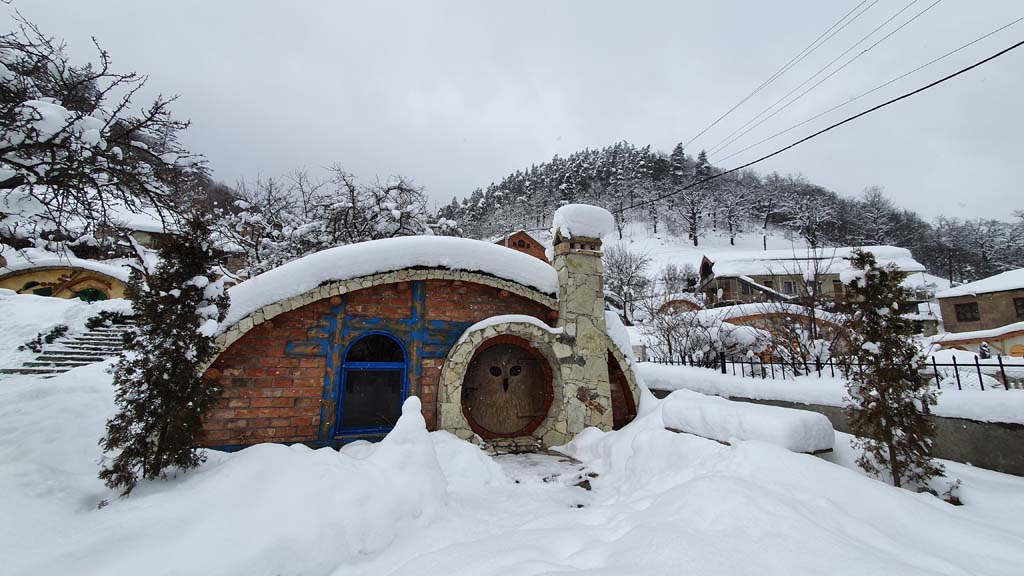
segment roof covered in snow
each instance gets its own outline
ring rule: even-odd
[[[803,275],[808,272],[816,272],[820,274],[840,274],[844,271],[851,269],[850,258],[856,247],[814,248],[779,250],[726,252],[714,255],[714,260],[707,259],[712,262],[715,277],[727,277],[777,275]],[[885,266],[893,263],[902,272],[923,272],[926,268],[914,259],[909,250],[892,246],[865,246],[860,248],[873,254],[880,265]]]
[[[265,306],[303,294],[327,282],[347,280],[359,277],[417,267],[441,268],[486,274],[518,283],[550,295],[557,295],[557,274],[550,265],[530,255],[487,242],[462,238],[437,236],[410,236],[357,243],[324,250],[293,261],[254,277],[229,289],[231,304],[223,326],[233,325],[249,314]]]
[[[582,204],[567,204],[557,209],[553,217],[552,228],[552,238],[558,233],[567,238],[575,237],[596,238],[601,238],[612,233],[615,229],[615,218],[610,212],[597,206]]]
[[[976,281],[942,291],[937,294],[937,298],[946,298],[962,296],[970,296],[985,293],[1024,289],[1024,268],[1009,271]]]
[[[25,271],[44,268],[63,267],[77,268],[96,272],[127,282],[132,269],[126,265],[126,260],[120,259],[104,261],[99,261],[79,258],[70,253],[57,253],[35,248],[30,248],[15,250],[7,246],[3,246],[2,254],[7,261],[5,266],[0,267],[0,276]]]

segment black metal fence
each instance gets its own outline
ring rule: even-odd
[[[742,378],[784,380],[802,376],[821,377],[842,377],[845,372],[851,370],[863,370],[865,365],[857,363],[841,363],[830,358],[826,361],[810,360],[786,360],[773,358],[766,361],[762,357],[729,358],[723,353],[716,355],[670,359],[648,358],[648,363],[691,366],[715,370]],[[919,367],[919,374],[939,389],[952,389],[956,390],[973,389],[981,390],[998,389],[1024,389],[1024,359],[998,357],[985,359],[975,356],[973,362],[959,363],[954,356],[951,363],[940,363],[933,358]]]

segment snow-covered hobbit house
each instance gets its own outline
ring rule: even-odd
[[[304,443],[315,446],[335,446],[351,440],[381,437],[395,424],[405,397],[418,395],[428,428],[447,430],[465,439],[481,439],[494,451],[525,451],[562,444],[589,425],[606,430],[624,425],[635,416],[640,394],[616,316],[606,317],[603,297],[601,236],[613,226],[612,216],[602,208],[574,205],[556,211],[552,263],[488,242],[448,237],[405,237],[337,247],[304,257],[231,288],[231,309],[216,339],[222,351],[206,370],[207,377],[220,383],[224,394],[204,426],[204,445],[228,450],[261,442]]]

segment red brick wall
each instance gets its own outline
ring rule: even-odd
[[[324,356],[298,356],[285,353],[288,341],[299,343],[329,335],[330,327],[324,320],[343,299],[337,297],[317,302],[281,315],[254,328],[233,344],[215,361],[206,374],[223,385],[224,392],[215,409],[204,425],[204,446],[246,445],[261,442],[302,442],[331,439],[320,437],[320,418],[327,364]],[[409,394],[420,396],[427,426],[434,430],[437,420],[437,392],[443,358],[423,357],[424,352],[412,346],[408,327],[400,322],[411,318],[414,301],[412,283],[399,283],[372,287],[347,294],[345,307],[347,324],[352,332],[346,337],[335,334],[336,349],[343,351],[348,343],[362,334],[359,323],[368,319],[381,320],[375,329],[393,334],[405,343],[410,353]],[[460,281],[426,280],[425,285],[425,304],[421,314],[426,320],[471,323],[499,314],[527,314],[552,323],[557,313],[531,300],[489,286]],[[334,413],[333,396],[326,400],[329,415]],[[339,330],[344,322],[339,318],[335,329]],[[448,353],[435,348],[432,352],[439,355]],[[421,367],[421,375],[417,376],[416,363]]]

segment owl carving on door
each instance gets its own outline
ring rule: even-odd
[[[512,344],[499,344],[486,348],[474,357],[467,370],[463,386],[463,403],[470,417],[477,426],[495,435],[513,435],[525,429],[538,418],[545,415],[549,375],[541,367],[540,360],[523,347]]]

